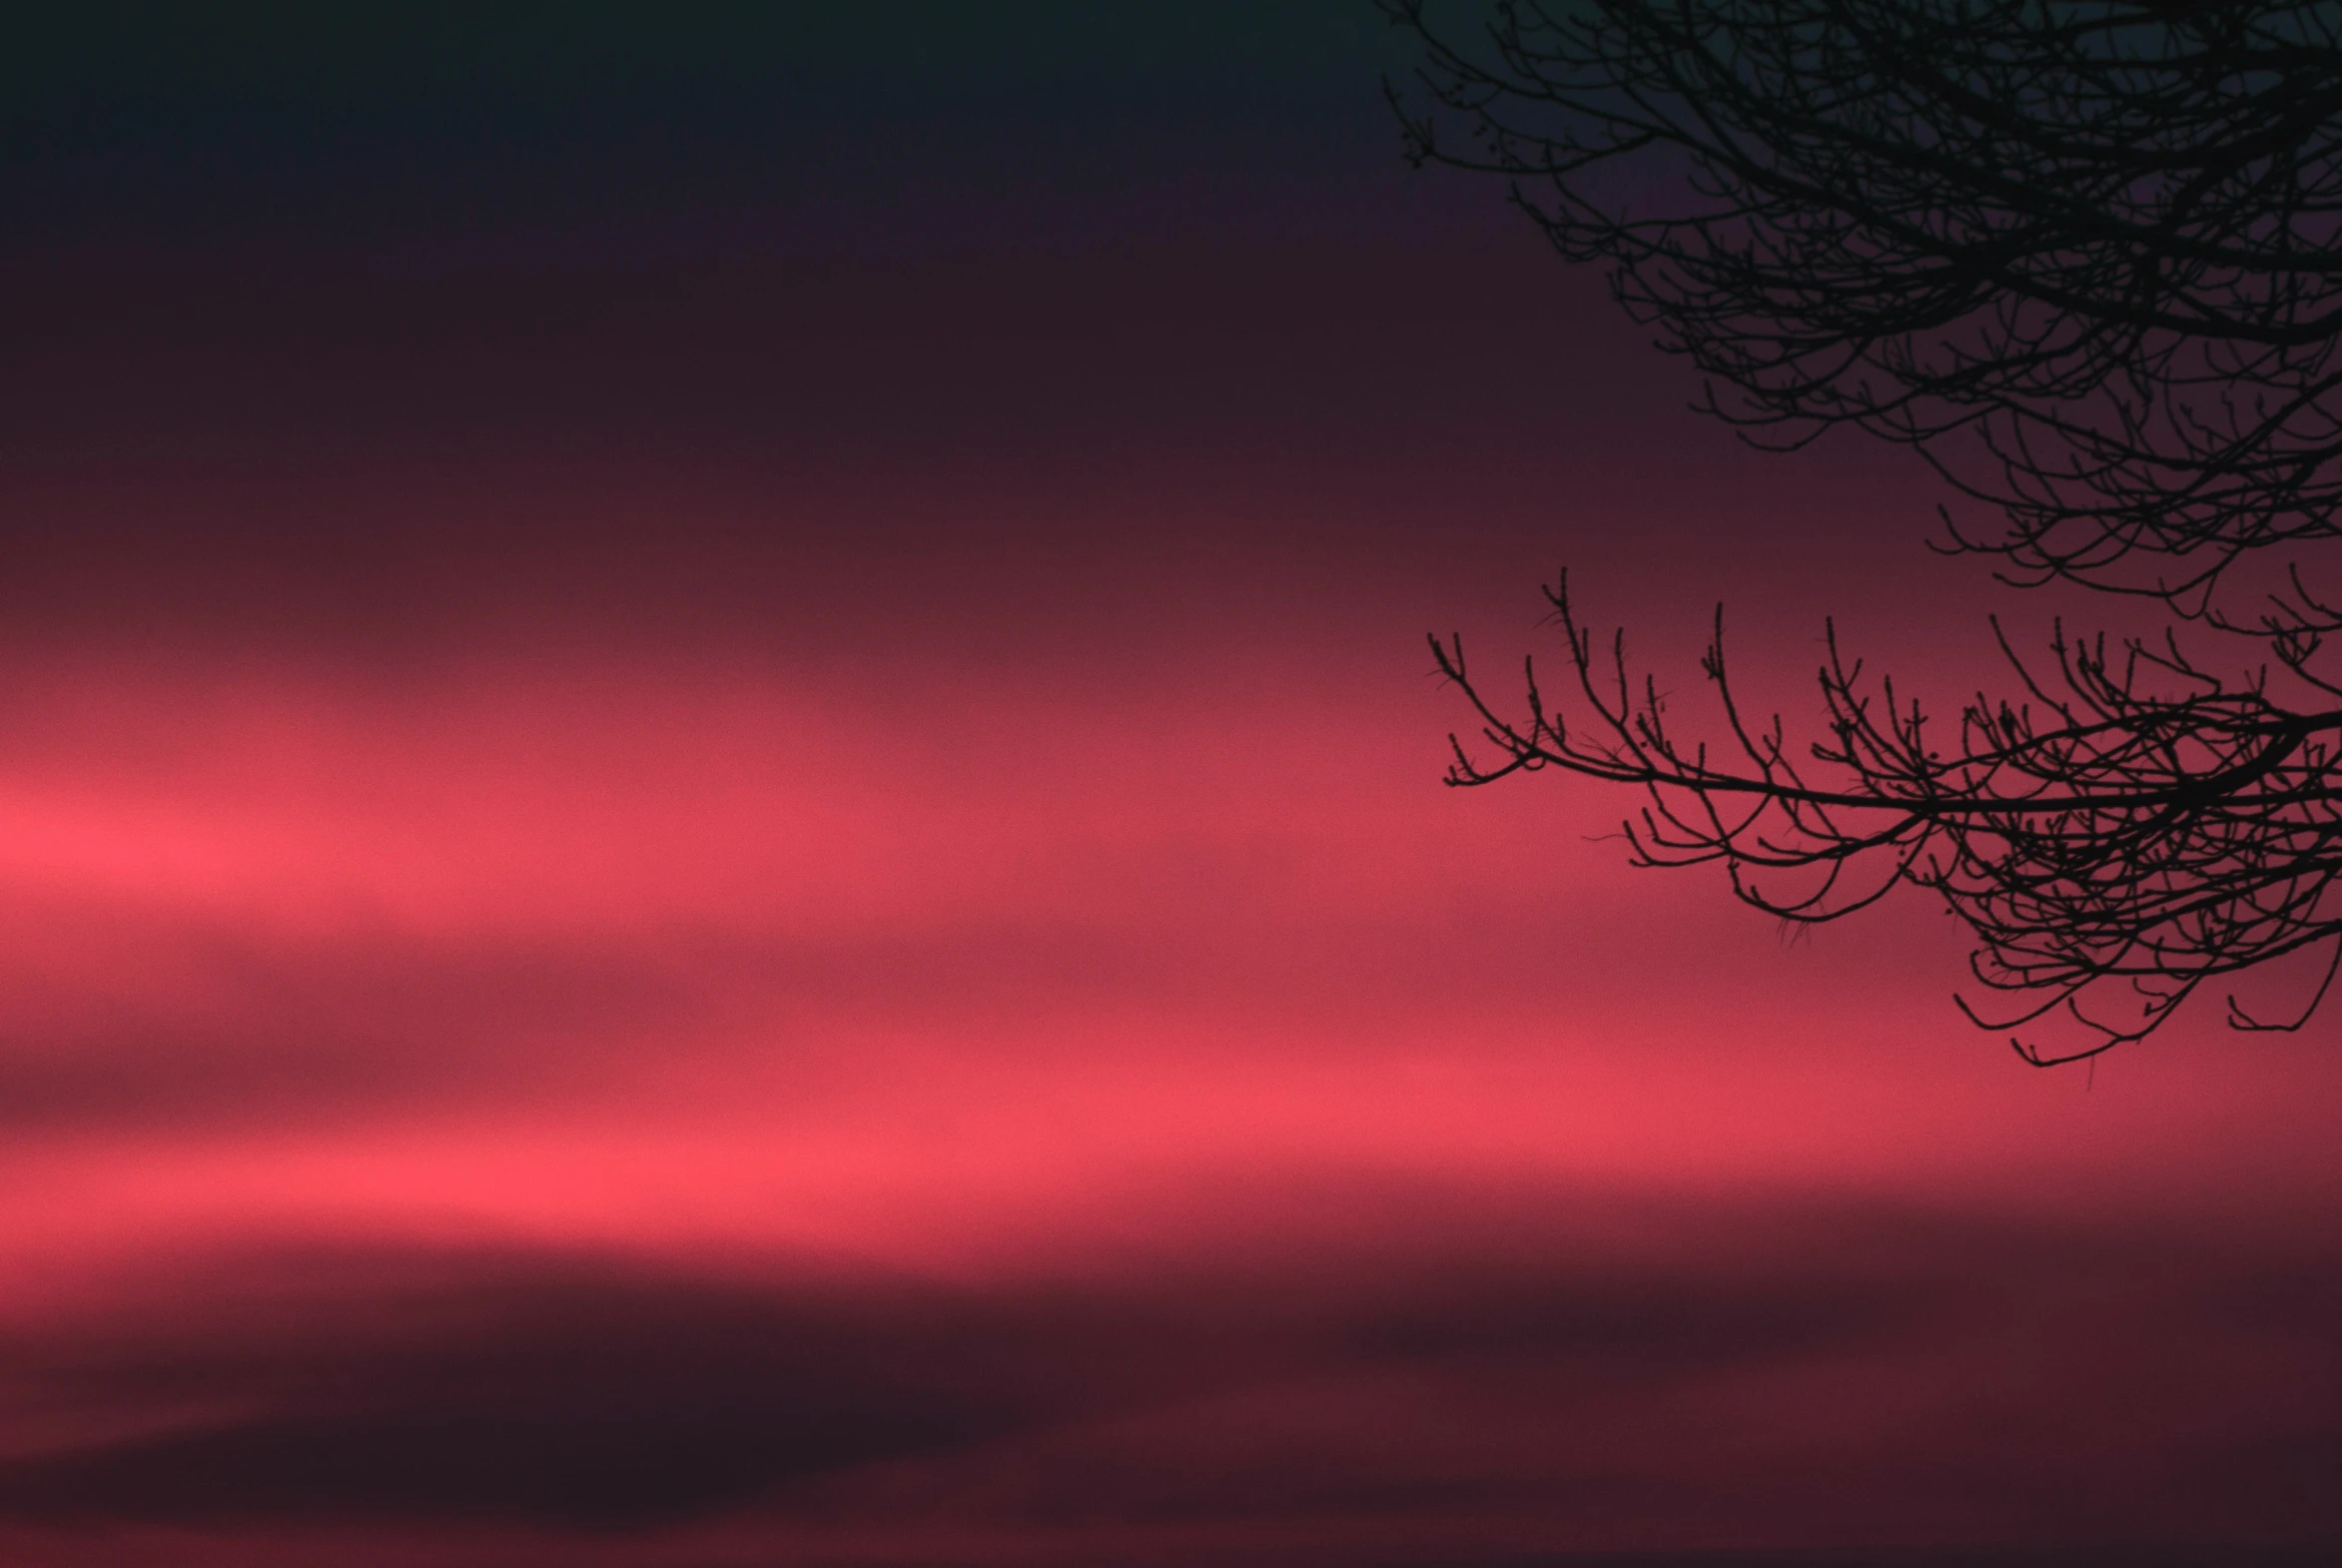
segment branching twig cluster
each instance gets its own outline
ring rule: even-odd
[[[2342,694],[2301,667],[2309,646],[2291,644],[2289,670],[2337,700],[2334,708],[2295,712],[2271,700],[2266,670],[2242,682],[2204,671],[2176,643],[2053,640],[2047,679],[2001,641],[2025,696],[2013,702],[1978,693],[1963,706],[1952,737],[1935,734],[1923,708],[1842,655],[1833,627],[1820,680],[1829,737],[1797,756],[1778,718],[1752,725],[1735,698],[1724,659],[1722,616],[1701,664],[1720,699],[1730,741],[1723,749],[1679,739],[1656,684],[1629,672],[1621,633],[1602,654],[1573,609],[1565,580],[1547,592],[1563,632],[1572,673],[1556,701],[1528,663],[1525,709],[1507,716],[1472,682],[1459,638],[1431,643],[1438,665],[1475,707],[1493,760],[1456,745],[1448,782],[1471,786],[1550,766],[1647,791],[1647,804],[1624,828],[1638,864],[1666,867],[1723,861],[1743,902],[1795,923],[1827,922],[1875,902],[1900,882],[1932,890],[1978,938],[1972,973],[1984,987],[2022,997],[2004,1016],[1961,1006],[1979,1026],[2016,1029],[2061,1009],[2087,1032],[2083,1048],[2048,1054],[2019,1040],[2017,1050],[2038,1066],[2087,1057],[2148,1034],[2203,983],[2308,947],[2327,948],[2329,982],[2342,949]],[[2229,999],[2230,1022],[2244,1029],[2298,1029],[2323,997],[2325,985],[2294,1018],[2265,1022]],[[2131,1006],[2109,1017],[2102,1006],[2109,983],[2130,993]]]
[[[1711,377],[1711,409],[1785,445],[1846,423],[1919,447],[1965,496],[1990,504],[1996,528],[1948,522],[1953,547],[1999,552],[2018,580],[2066,577],[2220,615],[2218,580],[2245,551],[2342,535],[2342,7],[2300,0],[2154,5],[2107,0],[1554,0],[1499,4],[1479,50],[1456,45],[1425,21],[1423,0],[1384,0],[1385,9],[1422,35],[1430,101],[1469,125],[1466,146],[1441,141],[1441,116],[1399,105],[1411,158],[1498,173],[1567,258],[1608,264],[1617,298]],[[2255,598],[2240,621],[2337,624],[2329,611]]]
[[[2342,688],[2316,662],[2342,611],[2305,568],[2342,521],[2342,5],[2295,0],[1497,0],[1476,44],[1453,41],[1417,0],[1382,0],[1424,46],[1419,96],[1393,90],[1411,158],[1499,174],[1567,259],[1606,263],[1620,303],[1709,376],[1708,406],[1763,444],[1796,445],[1843,424],[1916,447],[1990,524],[1945,514],[1950,548],[1996,553],[2004,579],[2146,596],[2179,619],[2258,644],[2236,674],[2198,662],[2179,642],[2056,636],[2037,667],[2001,640],[2019,695],[1975,695],[1947,727],[1830,646],[1820,677],[1824,739],[1802,748],[1742,713],[1726,675],[1720,623],[1705,662],[1730,739],[1717,751],[1677,738],[1658,689],[1633,679],[1618,642],[1601,658],[1562,586],[1551,591],[1575,675],[1558,694],[1529,683],[1525,715],[1506,718],[1468,678],[1460,643],[1433,641],[1439,665],[1477,709],[1493,760],[1458,747],[1449,782],[1468,786],[1547,766],[1648,791],[1628,834],[1643,864],[1723,863],[1741,899],[1796,923],[1836,919],[1906,882],[1933,891],[1975,933],[1975,979],[2013,1001],[1977,1023],[2014,1029],[2062,1010],[2087,1031],[2081,1050],[2017,1049],[2038,1064],[2089,1057],[2153,1031],[2204,983],[2307,949],[2342,967]],[[2270,1022],[2229,1001],[2238,1029],[2298,1029],[2327,993],[2323,983],[2301,1012]]]

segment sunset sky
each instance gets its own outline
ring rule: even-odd
[[[0,1560],[27,1568],[851,1565],[1524,1565],[1567,1553],[1936,1548],[1947,1562],[2310,1560],[2342,1536],[2342,1070],[2330,1018],[2295,1037],[2227,1035],[2213,1007],[2086,1070],[2035,1071],[1958,1016],[1959,934],[1916,899],[1791,940],[1704,872],[1635,872],[1611,833],[1632,800],[1552,776],[1443,789],[1446,735],[1469,717],[1423,638],[1456,631],[1503,696],[1524,653],[1560,656],[1537,589],[1557,570],[1697,714],[1699,641],[1720,598],[1753,695],[1805,715],[1823,621],[1930,693],[1994,680],[1985,611],[2038,633],[2052,611],[1927,549],[1938,492],[1916,460],[1844,439],[1770,456],[1686,409],[1698,387],[1483,183],[1405,168],[1378,81],[1407,55],[1365,0],[847,5],[336,4],[58,5],[0,60]]]

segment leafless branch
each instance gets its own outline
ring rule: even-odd
[[[2236,670],[2197,662],[2178,639],[2052,638],[2044,660],[2026,660],[1993,628],[2019,697],[1972,696],[1948,728],[1828,641],[1818,739],[1800,748],[1744,710],[1727,673],[1721,616],[1702,663],[1716,697],[1714,744],[1680,738],[1657,687],[1576,619],[1565,580],[1549,592],[1572,669],[1557,701],[1528,668],[1525,712],[1501,712],[1467,673],[1461,642],[1432,640],[1435,658],[1479,716],[1481,747],[1456,743],[1448,782],[1469,787],[1549,767],[1643,791],[1625,833],[1640,864],[1722,864],[1741,900],[1793,924],[1832,921],[1909,884],[1938,896],[1974,936],[1975,1022],[2017,1031],[2059,1014],[2082,1032],[2077,1050],[2012,1042],[2033,1063],[2079,1060],[2151,1034],[2207,982],[2322,947],[2326,974],[2300,1011],[2269,1023],[2230,997],[2228,1021],[2239,1030],[2300,1029],[2342,973],[2342,679],[2318,664],[2342,607],[2307,569],[2342,521],[2342,5],[2287,0],[1496,0],[1477,32],[1434,25],[1422,0],[1381,0],[1424,51],[1414,87],[1390,90],[1411,159],[1497,174],[1566,259],[1606,265],[1617,300],[1709,378],[1706,405],[1760,444],[1793,447],[1843,424],[1916,448],[1983,520],[1943,509],[1944,548],[1992,553],[2007,583],[2063,582],[2144,599],[2181,621],[2258,645]]]
[[[1447,783],[1470,787],[1547,767],[1643,790],[1646,803],[1622,828],[1638,865],[1724,864],[1740,900],[1790,923],[1834,921],[1906,883],[1934,893],[1976,937],[1972,974],[1982,989],[2020,999],[2006,1015],[1960,1003],[1982,1027],[2014,1029],[2061,1010],[2090,1037],[2084,1049],[2048,1054],[2018,1041],[2015,1049],[2035,1063],[2077,1060],[2148,1035],[2203,983],[2321,943],[2342,954],[2342,708],[2292,711],[2272,700],[2266,668],[2237,678],[2204,670],[2177,643],[2053,636],[2044,675],[2000,643],[2027,701],[1971,697],[1949,738],[1934,733],[1924,709],[1846,657],[1832,628],[1818,676],[1826,735],[1795,755],[1778,720],[1752,727],[1732,690],[1720,616],[1701,662],[1715,696],[1724,749],[1679,740],[1653,681],[1633,675],[1614,636],[1601,656],[1562,579],[1549,593],[1570,664],[1569,701],[1552,702],[1529,667],[1524,709],[1500,712],[1469,673],[1460,639],[1431,639],[1435,662],[1479,716],[1482,750],[1455,737]],[[2231,998],[2230,1017],[2241,1029],[2299,1028],[2259,1022]],[[2093,1005],[2111,990],[2128,993],[2121,1019]]]

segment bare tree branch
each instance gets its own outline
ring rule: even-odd
[[[1910,884],[1934,894],[1975,937],[1971,975],[1990,1001],[1959,1005],[1979,1026],[2020,1031],[2058,1014],[2081,1033],[2074,1049],[2011,1041],[2035,1065],[2084,1059],[2149,1035],[2207,983],[2321,947],[2325,974],[2299,1011],[2268,1022],[2230,996],[2227,1021],[2242,1031],[2302,1028],[2342,968],[2342,682],[2318,663],[2342,610],[2308,570],[2342,519],[2342,5],[2275,0],[1497,0],[1471,38],[1432,24],[1423,0],[1380,0],[1424,50],[1415,91],[1390,90],[1411,159],[1498,174],[1567,260],[1606,264],[1619,303],[1708,375],[1706,406],[1762,445],[1795,446],[1843,424],[1916,448],[1990,524],[1942,512],[1948,549],[1993,553],[2011,584],[2059,581],[2131,596],[2259,649],[2234,668],[2193,658],[2179,638],[2052,637],[2042,661],[2024,659],[1992,623],[2018,696],[1972,695],[1948,728],[1827,639],[1818,740],[1793,747],[1780,717],[1753,721],[1728,678],[1721,611],[1702,663],[1717,702],[1713,744],[1680,738],[1657,684],[1628,670],[1621,633],[1600,657],[1563,580],[1549,591],[1572,671],[1556,698],[1526,669],[1526,710],[1502,712],[1468,674],[1461,641],[1432,639],[1435,660],[1479,717],[1480,745],[1455,741],[1448,783],[1470,787],[1550,767],[1644,792],[1624,832],[1640,865],[1722,864],[1739,899],[1793,924],[1833,921]]]
[[[1766,443],[1795,446],[1840,423],[1915,446],[1994,522],[1946,520],[1948,548],[1996,552],[2015,581],[2056,578],[2149,595],[2254,633],[2269,623],[2337,626],[2328,607],[2299,597],[2226,609],[2215,591],[2242,554],[2342,534],[2342,7],[2299,0],[2154,5],[2098,0],[1507,0],[1472,45],[1432,26],[1422,0],[1381,0],[1424,44],[1418,109],[1394,88],[1411,159],[1499,173],[1566,258],[1607,264],[1617,299],[1710,377],[1708,406]]]
[[[1563,581],[1548,591],[1570,660],[1574,721],[1541,692],[1532,663],[1524,712],[1502,713],[1470,677],[1460,639],[1432,639],[1433,658],[1478,714],[1483,751],[1453,736],[1448,784],[1473,787],[1548,767],[1644,790],[1647,802],[1622,827],[1637,865],[1725,864],[1740,900],[1791,923],[1835,921],[1906,883],[1936,894],[1978,940],[1972,975],[1983,988],[2022,999],[2005,1016],[1960,1003],[1980,1026],[2014,1029],[2060,1009],[2090,1035],[2086,1048],[2049,1055],[2018,1041],[2015,1048],[2035,1063],[2078,1060],[2151,1033],[2201,984],[2310,946],[2342,946],[2342,708],[2292,712],[2271,699],[2266,668],[2241,679],[2210,673],[2168,642],[2053,639],[2045,678],[2001,642],[2027,701],[1976,695],[1963,706],[1948,745],[1922,709],[1845,657],[1833,626],[1818,676],[1827,736],[1794,756],[1778,719],[1752,728],[1732,692],[1720,615],[1702,662],[1731,743],[1725,752],[1679,740],[1654,682],[1629,671],[1617,636],[1600,658]],[[2299,1028],[2259,1022],[2231,998],[2230,1019],[2241,1029]],[[2128,996],[2122,1019],[2091,1008],[2111,990]],[[1833,783],[1812,783],[1800,763],[1826,770]]]

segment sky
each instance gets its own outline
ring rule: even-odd
[[[1552,776],[1443,789],[1446,737],[1469,718],[1423,641],[1458,631],[1494,690],[1556,640],[1537,589],[1566,564],[1584,607],[1699,711],[1698,643],[1719,599],[1754,698],[1807,714],[1823,619],[1912,685],[1953,696],[1992,676],[1985,610],[2038,632],[2051,610],[1926,548],[1938,493],[1915,461],[1847,439],[1765,455],[1687,409],[1698,386],[1481,183],[1405,168],[1379,83],[1407,54],[1363,3],[1045,5],[55,6],[0,63],[0,1556],[24,1566],[1268,1564],[2310,1562],[2342,1536],[2342,1188],[2331,1029],[2239,1038],[2198,1017],[2083,1069],[2037,1072],[1954,1011],[1963,947],[1941,913],[1909,900],[1791,939],[1704,872],[1635,872],[1611,834],[1631,800]]]

